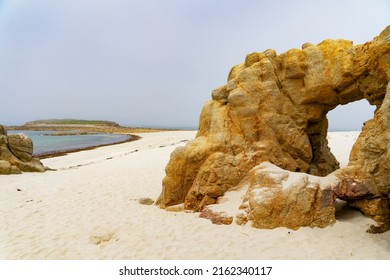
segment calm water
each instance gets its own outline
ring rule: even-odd
[[[49,136],[46,134],[56,133],[53,131],[8,131],[8,134],[12,134],[21,133],[26,135],[32,139],[33,143],[34,149],[33,153],[36,155],[53,152],[63,152],[77,149],[81,149],[93,146],[108,144],[111,144],[127,140],[129,137],[125,135],[113,134],[100,134],[82,135],[60,136]]]

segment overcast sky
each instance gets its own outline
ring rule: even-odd
[[[380,33],[390,22],[390,0],[329,0],[325,1],[235,0],[12,0],[0,0],[0,124],[21,124],[34,119],[60,118],[106,119],[133,126],[197,127],[200,112],[204,102],[210,99],[212,89],[225,84],[230,68],[244,60],[246,54],[271,48],[281,53],[293,48],[300,48],[304,42],[318,43],[327,38],[336,39],[341,38],[353,40],[355,44],[364,43]],[[364,101],[354,106],[344,106],[330,117],[330,129],[360,129],[363,121],[372,117],[373,109]]]

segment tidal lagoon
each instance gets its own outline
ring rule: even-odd
[[[33,153],[37,156],[41,156],[54,154],[74,151],[99,146],[107,145],[124,142],[132,140],[132,135],[115,134],[107,133],[85,134],[70,133],[68,131],[62,135],[56,131],[24,131],[12,130],[7,133],[10,134],[16,134],[20,133],[26,135],[32,139],[34,147]]]

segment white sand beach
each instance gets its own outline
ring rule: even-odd
[[[379,234],[366,234],[366,229],[374,222],[357,211],[341,206],[337,214],[337,221],[333,226],[322,229],[302,228],[296,231],[285,228],[266,230],[255,229],[248,225],[214,225],[208,220],[199,218],[199,213],[167,212],[154,205],[142,205],[138,201],[141,197],[155,199],[159,196],[165,167],[174,148],[184,144],[195,137],[195,131],[173,131],[167,132],[140,134],[143,138],[137,141],[94,149],[43,160],[44,165],[57,170],[43,173],[26,173],[19,175],[0,175],[0,259],[385,259],[390,260],[390,232]],[[343,166],[347,163],[350,148],[357,136],[357,132],[336,132],[329,134],[330,147]]]

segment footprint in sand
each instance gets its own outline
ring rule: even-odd
[[[90,237],[90,241],[94,243],[96,245],[101,245],[99,244],[110,242],[112,240],[118,241],[119,239],[120,238],[115,238],[115,233],[113,232],[108,232],[108,233],[101,235],[93,235]]]

